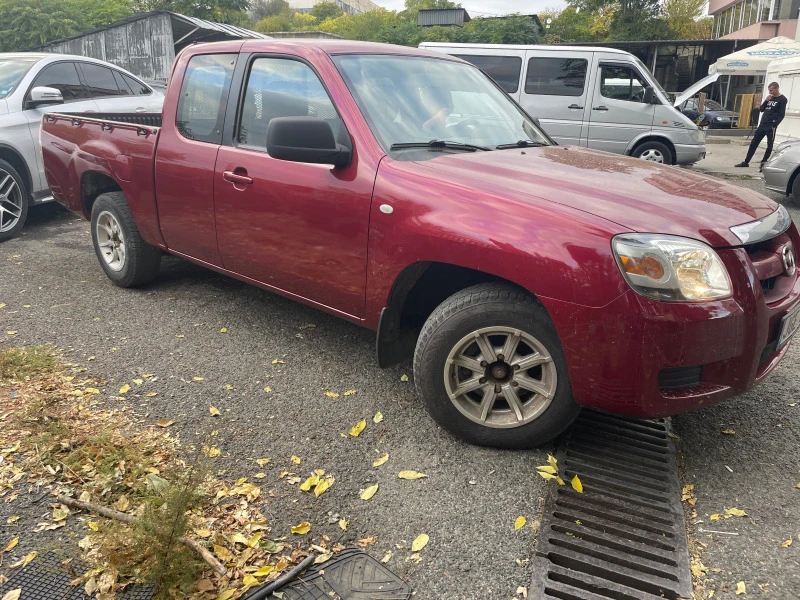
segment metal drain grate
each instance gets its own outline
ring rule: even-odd
[[[692,598],[692,583],[674,445],[665,420],[643,420],[626,418],[585,410],[560,443],[557,454],[560,470],[570,479],[577,473],[583,485],[584,494],[574,491],[569,485],[552,488],[546,501],[534,564],[534,574],[529,597],[544,600],[646,600]]]
[[[31,563],[22,568],[12,570],[6,574],[9,578],[7,582],[0,585],[0,598],[9,592],[20,587],[21,591],[20,600],[88,600],[82,585],[70,586],[71,581],[86,571],[85,566],[78,561],[71,561],[68,565],[64,565],[63,558],[52,552],[48,552],[35,558]],[[135,586],[117,594],[118,600],[151,600],[154,591],[148,586]]]

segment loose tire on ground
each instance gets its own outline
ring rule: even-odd
[[[99,195],[92,206],[91,219],[91,229],[93,245],[100,264],[106,274],[113,283],[121,287],[134,287],[142,285],[152,280],[158,275],[161,258],[161,251],[146,244],[142,239],[131,213],[123,192],[110,192]]]
[[[653,141],[649,141],[640,145],[633,151],[632,156],[641,159],[668,165],[673,165],[673,158],[671,150],[663,143]]]
[[[419,397],[437,423],[452,434],[473,444],[503,448],[532,448],[558,436],[575,418],[581,409],[573,400],[567,365],[556,331],[545,309],[528,293],[509,284],[489,283],[469,287],[451,296],[435,309],[422,328],[414,354],[414,382]]]
[[[17,235],[26,221],[30,202],[30,194],[24,180],[12,165],[0,158],[0,243]]]

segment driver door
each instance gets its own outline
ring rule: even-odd
[[[24,100],[23,115],[27,122],[29,130],[34,146],[38,173],[32,174],[34,189],[46,189],[47,185],[45,177],[40,142],[40,130],[43,115],[52,112],[64,112],[87,113],[97,112],[98,108],[95,102],[89,98],[87,93],[79,78],[75,63],[71,61],[60,61],[44,67],[34,80]],[[28,108],[27,103],[29,99],[30,90],[38,86],[44,86],[58,89],[61,93],[64,100],[64,104]]]

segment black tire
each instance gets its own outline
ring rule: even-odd
[[[791,189],[791,196],[796,202],[800,202],[800,172],[794,176],[794,178]]]
[[[19,215],[9,217],[9,213],[4,210],[0,213],[0,242],[5,241],[17,235],[22,228],[27,218],[30,201],[30,194],[27,188],[25,181],[13,166],[0,158],[0,184],[6,181],[7,176],[11,177],[16,185],[16,190],[8,193],[14,194],[14,198],[7,201],[4,195],[0,201],[0,205],[5,209],[14,208],[18,210]],[[1,195],[7,187],[5,188],[0,188]],[[15,205],[18,201],[21,205],[19,206]]]
[[[655,156],[661,155],[663,161],[653,160],[651,162],[661,162],[667,165],[673,165],[673,157],[672,152],[669,147],[662,143],[653,141],[648,141],[636,147],[632,154],[633,157],[645,160],[652,160],[645,157],[650,155]]]
[[[528,292],[507,284],[488,283],[469,287],[451,296],[435,309],[422,328],[414,354],[414,377],[417,394],[435,421],[446,430],[465,441],[478,445],[515,449],[536,447],[553,438],[569,426],[579,413],[580,407],[574,403],[567,365],[555,328],[545,309]],[[493,327],[522,332],[533,338],[550,354],[552,364],[546,367],[550,373],[555,369],[555,391],[549,404],[538,415],[532,411],[529,423],[490,426],[486,424],[492,417],[487,418],[481,423],[461,412],[480,405],[464,395],[458,396],[461,409],[449,395],[445,381],[450,375],[448,356],[458,348],[463,348],[472,334]],[[498,414],[503,418],[514,418],[510,403],[502,399]],[[510,369],[512,380],[521,372]],[[514,388],[526,393],[522,387]],[[502,361],[499,352],[495,357]],[[492,346],[497,338],[492,336]],[[520,385],[511,380],[510,385]],[[489,415],[496,415],[493,408]]]
[[[99,195],[92,206],[91,219],[91,229],[93,245],[100,264],[106,274],[113,283],[121,287],[134,287],[142,285],[154,279],[158,275],[162,252],[158,249],[150,246],[143,241],[136,225],[123,192],[110,192]],[[121,234],[115,242],[124,249],[124,259],[115,263],[108,262],[108,251],[101,247],[98,230],[99,220],[107,223],[110,217],[115,219]]]

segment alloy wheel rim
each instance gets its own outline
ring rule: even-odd
[[[640,159],[659,163],[663,163],[664,159],[663,155],[660,151],[653,149],[648,149],[641,153]]]
[[[479,329],[465,336],[453,347],[446,359],[444,371],[445,388],[450,400],[463,415],[475,423],[492,428],[516,428],[532,422],[546,410],[553,400],[557,387],[557,369],[550,353],[540,341],[520,329],[497,326]]]
[[[107,211],[102,211],[98,217],[96,227],[97,242],[100,249],[100,253],[106,265],[111,269],[115,271],[120,271],[125,265],[126,255],[125,238],[119,223],[115,216],[111,213]]]
[[[9,231],[15,227],[21,217],[23,209],[23,195],[13,176],[5,170],[0,169],[0,233]]]

